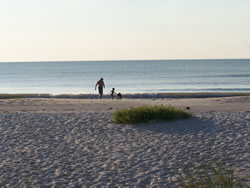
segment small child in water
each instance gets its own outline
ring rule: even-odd
[[[111,92],[111,96],[112,100],[114,99],[115,89],[116,88],[112,88]]]

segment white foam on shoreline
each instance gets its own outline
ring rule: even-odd
[[[111,122],[112,112],[70,113],[16,113],[0,113],[0,186],[8,185],[19,186],[28,179],[37,187],[43,186],[74,187],[85,185],[87,187],[113,186],[147,187],[165,187],[178,186],[177,178],[184,168],[199,164],[222,161],[226,164],[231,164],[236,171],[249,173],[249,147],[247,141],[250,130],[250,112],[217,112],[196,114],[192,119],[173,122],[152,124],[136,126],[115,124]]]
[[[221,97],[242,96],[250,96],[250,92],[185,92],[181,93],[128,93],[122,94],[122,98],[135,99],[142,99],[161,98],[208,98]],[[19,93],[21,94],[16,93],[18,94],[0,94],[0,99],[13,98],[61,98],[68,99],[95,99],[99,98],[99,94],[25,94]],[[105,99],[110,99],[110,94],[106,94],[102,96]]]

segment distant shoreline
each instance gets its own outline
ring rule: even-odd
[[[250,92],[180,92],[178,93],[130,93],[132,94],[127,93],[122,95],[123,98],[132,99],[146,99],[165,98],[205,98],[226,97],[231,97],[246,96],[250,96]],[[0,99],[22,98],[48,98],[77,99],[95,99],[99,97],[99,95],[97,94],[45,94],[33,93],[35,94],[22,93],[10,94],[0,93]],[[105,99],[110,99],[110,94],[106,94],[102,97]]]

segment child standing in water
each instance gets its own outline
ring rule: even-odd
[[[115,89],[116,88],[112,88],[111,92],[111,96],[112,100],[114,99]]]

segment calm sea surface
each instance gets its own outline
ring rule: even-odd
[[[117,92],[128,93],[153,93],[176,92],[250,92],[250,59],[245,59],[237,60],[233,59],[231,60],[169,60],[129,61],[93,61],[71,62],[27,62],[5,63],[0,63],[0,93],[27,93],[70,94],[77,94],[98,93],[94,89],[96,82],[103,76],[106,87],[104,93],[108,94],[114,86]]]

